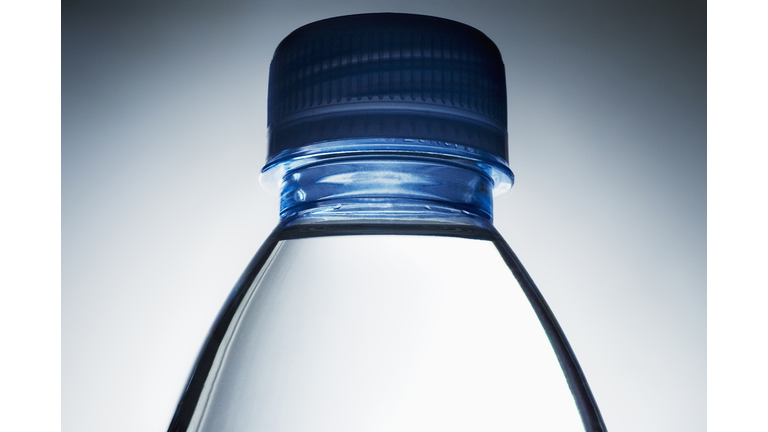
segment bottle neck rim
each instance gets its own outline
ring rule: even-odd
[[[268,159],[260,174],[259,181],[263,188],[273,195],[280,195],[286,174],[304,166],[326,160],[354,156],[379,157],[384,158],[395,155],[399,155],[450,160],[481,166],[487,171],[493,182],[492,197],[498,197],[509,191],[514,183],[514,175],[508,165],[507,161],[497,156],[472,147],[432,140],[396,138],[369,138],[367,139],[351,139],[310,144],[281,152]]]

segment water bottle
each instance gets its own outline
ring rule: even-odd
[[[300,27],[278,45],[271,64],[268,103],[268,159],[261,175],[262,185],[279,193],[281,220],[236,284],[209,333],[170,425],[169,431],[221,432],[390,431],[605,431],[604,424],[581,369],[556,320],[529,275],[492,224],[493,197],[510,189],[514,177],[508,166],[505,70],[497,46],[481,32],[461,23],[433,17],[402,14],[367,14],[332,18]]]

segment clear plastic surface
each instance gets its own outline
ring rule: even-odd
[[[394,235],[356,235],[280,240],[252,283],[248,286],[221,343],[190,425],[190,431],[468,431],[584,431],[564,375],[542,326],[520,286],[492,242],[464,238]]]
[[[475,216],[437,223],[350,221],[284,221],[267,241],[244,274],[215,323],[171,425],[170,431],[409,431],[523,430],[528,431],[604,431],[602,420],[568,344],[542,297],[499,234]]]

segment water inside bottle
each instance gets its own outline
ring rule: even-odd
[[[383,431],[466,430],[584,431],[582,422],[560,365],[540,321],[493,241],[440,236],[410,235],[346,235],[278,240],[241,299],[217,351],[188,430],[197,431]]]

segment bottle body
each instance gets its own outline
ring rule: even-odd
[[[504,65],[497,46],[476,28],[442,18],[388,13],[337,17],[312,23],[295,30],[278,45],[270,67],[268,102],[267,162],[262,171],[261,184],[280,196],[280,223],[243,274],[210,332],[171,424],[170,431],[332,431],[336,432],[452,430],[605,431],[599,412],[566,338],[534,284],[492,224],[493,198],[507,191],[513,184],[507,149],[507,107]]]
[[[602,430],[601,420],[565,339],[545,303],[510,249],[488,222],[462,214],[454,219],[443,217],[432,220],[383,222],[366,220],[283,221],[254,259],[224,307],[199,358],[170,430],[209,431],[269,430],[274,431],[331,430],[338,431],[465,430],[469,429],[547,431]]]

